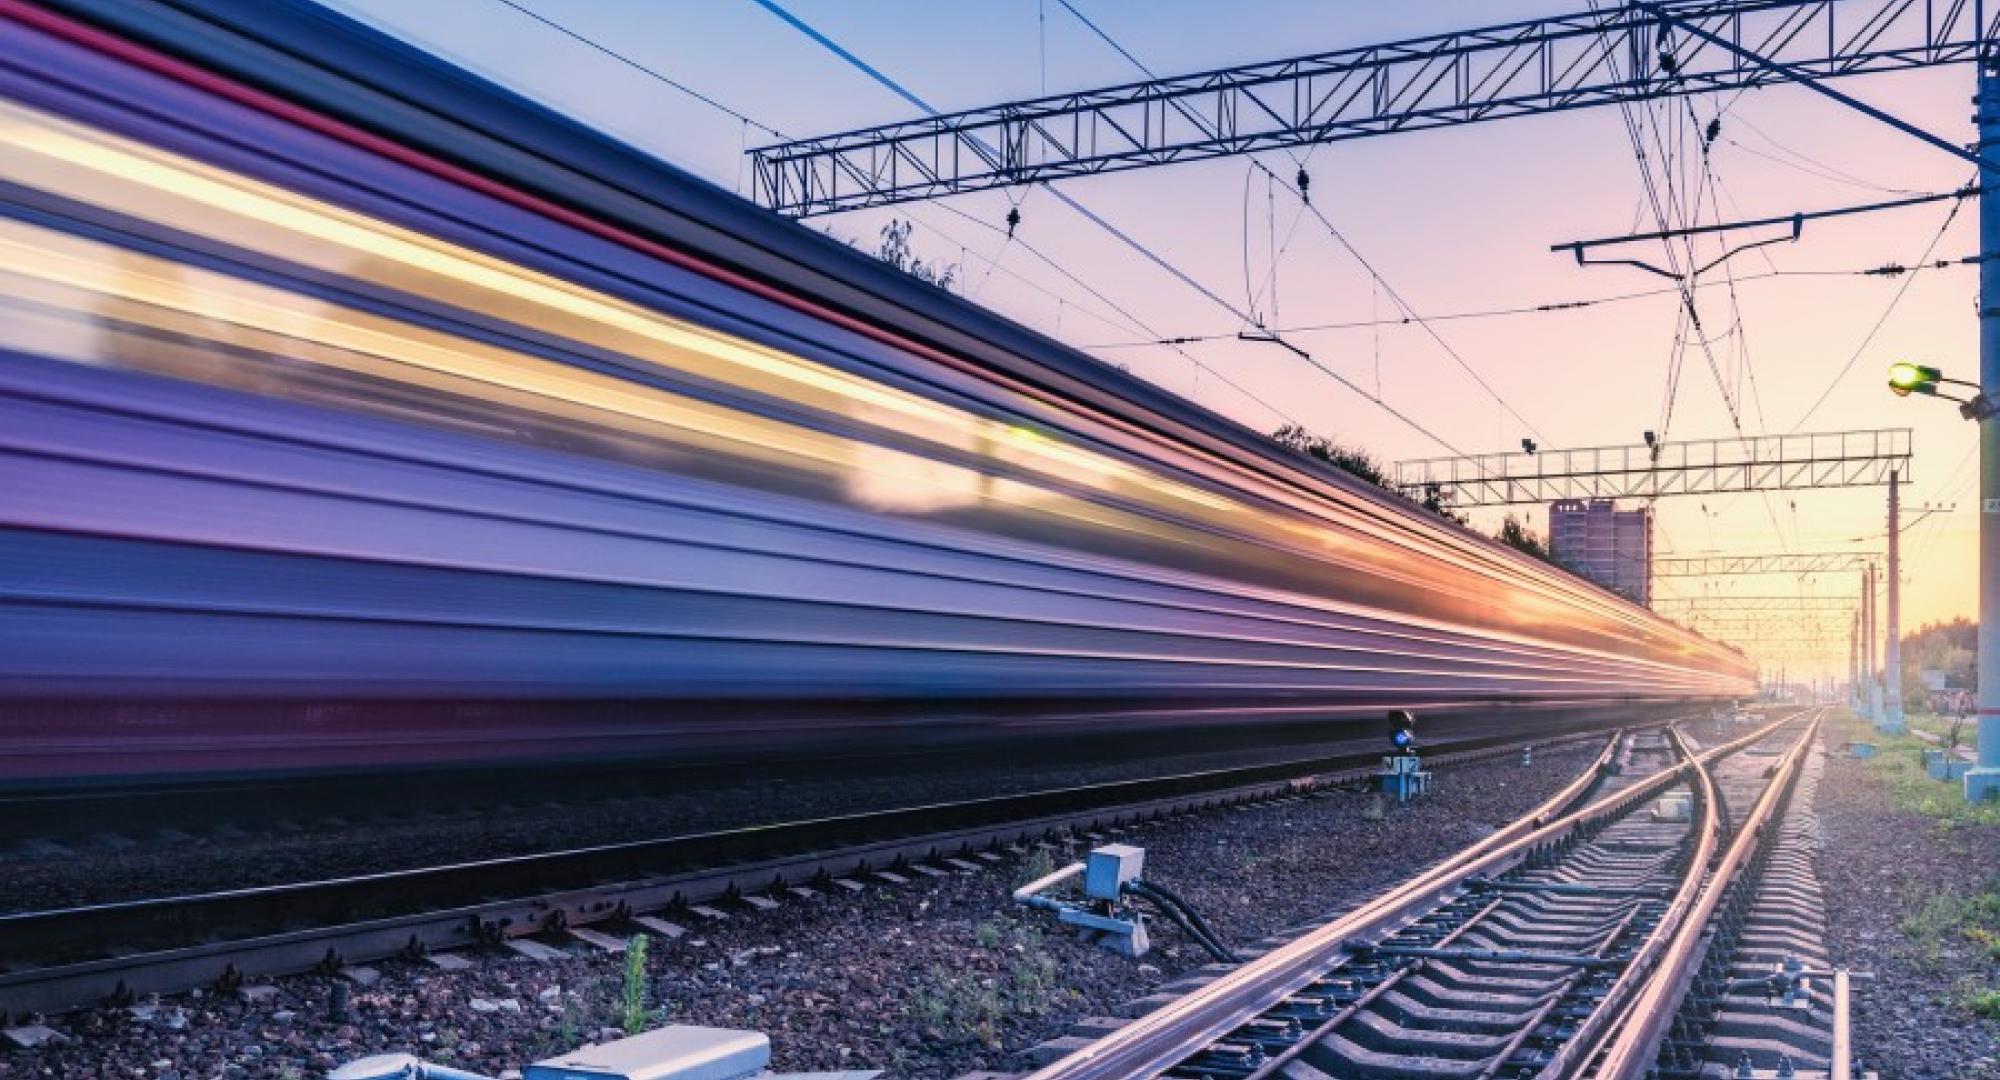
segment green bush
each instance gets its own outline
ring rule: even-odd
[[[1975,1015],[1988,1019],[2000,1019],[2000,991],[1988,988],[1968,993],[1962,1000],[1962,1004]]]

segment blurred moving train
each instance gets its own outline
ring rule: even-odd
[[[1742,656],[1380,491],[1287,453],[1260,436],[304,0],[0,0],[0,784],[701,752],[719,747],[1332,722],[1402,706],[1444,715],[1533,714],[1725,698],[1750,688]]]

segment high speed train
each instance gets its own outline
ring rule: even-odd
[[[0,0],[0,785],[705,753],[739,747],[1353,723],[1393,707],[1449,716],[1539,716],[1730,698],[1750,690],[1743,656],[949,294],[352,21],[298,0]]]

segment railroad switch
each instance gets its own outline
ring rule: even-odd
[[[1123,956],[1138,958],[1150,949],[1146,915],[1132,901],[1136,899],[1149,903],[1219,961],[1234,963],[1239,961],[1196,911],[1174,892],[1142,878],[1144,849],[1131,845],[1109,844],[1092,850],[1084,862],[1073,863],[1014,891],[1013,899],[1022,905],[1055,912],[1060,922],[1076,927],[1087,939]],[[1062,898],[1042,894],[1068,881],[1082,877],[1082,897]]]
[[[1144,849],[1132,845],[1112,844],[1093,849],[1084,862],[1073,863],[1014,891],[1013,900],[1027,906],[1055,912],[1060,922],[1077,928],[1085,937],[1118,954],[1135,958],[1145,955],[1150,947],[1145,915],[1125,900],[1126,885],[1139,879],[1144,860]],[[1057,898],[1041,894],[1081,876],[1083,895],[1077,899]]]

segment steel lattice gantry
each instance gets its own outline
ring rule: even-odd
[[[1780,637],[1804,636],[1832,638],[1836,636],[1844,645],[1852,625],[1851,614],[1829,612],[1801,614],[1776,612],[1762,613],[1733,612],[1714,616],[1703,616],[1697,613],[1675,613],[1680,621],[1705,633],[1718,633],[1723,635],[1756,633],[1761,636]]]
[[[1804,574],[1834,572],[1860,572],[1881,559],[1878,552],[1823,552],[1818,553],[1704,556],[1686,557],[1657,557],[1653,562],[1653,575],[1656,579],[1666,577],[1704,577],[1725,575],[1778,574]]]
[[[1825,612],[1837,612],[1845,616],[1852,616],[1858,602],[1852,597],[1831,596],[1735,596],[1716,594],[1679,597],[1654,596],[1651,606],[1657,611],[1680,617],[1710,618],[1724,614],[1759,612],[1811,614]]]
[[[753,149],[753,198],[780,212],[802,216],[1184,161],[1692,93],[1784,83],[1792,77],[1702,36],[1704,32],[1805,76],[1823,78],[1973,61],[1980,40],[2000,37],[1983,0],[1663,0],[1254,64],[1009,103]]]
[[[1659,496],[1883,485],[1892,469],[1909,479],[1911,436],[1909,428],[1778,436],[1753,436],[1663,443],[1657,446],[1625,446],[1479,455],[1398,462],[1394,484],[1407,493],[1430,496],[1452,507],[1528,504],[1577,499],[1654,498]]]

